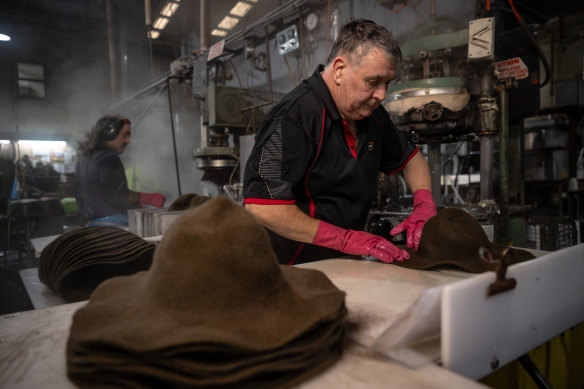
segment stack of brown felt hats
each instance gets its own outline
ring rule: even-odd
[[[422,270],[449,267],[474,273],[479,273],[494,269],[494,264],[480,258],[479,249],[484,246],[491,251],[494,259],[499,259],[507,246],[490,241],[480,223],[466,211],[458,208],[444,208],[433,217],[427,221],[423,228],[421,239],[417,252],[408,248],[410,259],[402,262],[392,262],[396,265],[404,267]],[[510,248],[507,258],[510,264],[516,263],[535,258],[532,254],[525,250]]]
[[[70,379],[81,387],[150,387],[155,388],[214,387],[261,388],[289,387],[321,371],[340,357],[343,343],[346,313],[344,293],[337,289],[321,271],[278,265],[265,229],[245,209],[228,198],[218,197],[187,211],[176,220],[166,233],[156,249],[151,269],[128,277],[118,277],[104,282],[96,290],[87,305],[75,313],[67,345],[67,372]]]
[[[148,269],[151,264],[155,246],[134,234],[119,228],[118,227],[87,227],[71,231],[60,236],[43,249],[39,261],[38,273],[40,281],[69,302],[87,300],[93,291],[100,283],[109,278],[120,275],[129,275]]]

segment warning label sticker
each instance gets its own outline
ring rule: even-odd
[[[528,77],[529,72],[527,67],[520,57],[505,60],[495,63],[498,71],[498,79],[514,77],[517,80],[523,79]]]

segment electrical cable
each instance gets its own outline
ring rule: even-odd
[[[509,3],[518,21],[521,28],[524,32],[528,38],[530,42],[536,51],[541,60],[545,70],[545,76],[544,81],[540,83],[539,87],[542,88],[547,84],[551,77],[551,69],[549,64],[541,48],[531,33],[528,27],[519,14],[515,8],[512,0],[508,0]]]
[[[243,88],[243,85],[240,78],[236,68],[233,63],[231,58],[228,60],[231,66],[234,71],[239,84],[239,87],[242,88]]]
[[[509,3],[511,7],[513,12],[520,23],[522,22],[522,20],[514,5],[512,0],[508,0]]]
[[[404,7],[405,6],[405,2],[403,3],[396,9],[390,9],[391,12],[395,14],[399,13]]]
[[[291,67],[290,66],[286,56],[283,56],[284,58],[285,63],[287,67],[289,75],[289,77],[291,80],[295,88],[297,85],[297,83],[292,71]]]
[[[153,97],[150,102],[146,107],[137,117],[134,121],[135,125],[139,122],[152,105],[160,94],[165,88],[167,84],[162,84],[159,89]]]
[[[229,185],[232,185],[232,181],[234,174],[238,167],[240,162],[240,160],[238,159],[235,166],[234,167],[230,176],[229,181]]]

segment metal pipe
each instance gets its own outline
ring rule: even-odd
[[[145,18],[145,25],[147,26],[151,26],[152,23],[151,2],[150,0],[144,0]]]
[[[117,59],[115,50],[114,33],[113,21],[112,8],[111,0],[106,0],[106,21],[107,25],[108,45],[109,58],[110,72],[110,90],[112,101],[116,101],[119,97],[118,78],[116,63],[117,63]]]
[[[145,24],[147,28],[148,47],[149,59],[149,65],[150,77],[154,76],[153,75],[153,59],[152,40],[151,35],[152,23],[151,0],[144,0],[145,20]]]
[[[499,134],[499,164],[500,186],[500,206],[502,218],[502,237],[506,239],[507,235],[506,232],[508,217],[509,189],[509,182],[508,159],[507,153],[508,151],[509,133],[508,112],[508,95],[505,85],[499,85],[498,88],[500,99],[500,115],[501,113],[500,124],[501,128]]]
[[[482,135],[480,138],[480,201],[493,199],[493,138],[489,135]]]
[[[298,12],[299,21],[298,24],[299,40],[300,48],[300,59],[299,59],[301,75],[300,80],[303,80],[305,76],[305,62],[304,57],[305,59],[304,48],[305,43],[304,38],[304,25],[303,14],[302,9],[299,9]]]
[[[174,154],[175,170],[176,174],[178,191],[178,195],[182,196],[179,168],[177,151],[175,135],[174,121],[172,105],[172,100],[170,82],[171,79],[181,79],[184,77],[175,77],[171,76],[166,79],[166,83],[168,95],[169,110],[170,114],[171,131],[173,147]]]
[[[270,53],[269,44],[268,27],[264,25],[265,33],[266,54],[267,60],[267,73],[270,95],[269,101],[242,108],[241,111],[242,113],[251,110],[264,106],[272,104],[274,100],[273,91],[271,68]]]
[[[542,389],[552,389],[553,387],[546,377],[537,366],[530,357],[529,354],[524,354],[518,358],[518,359],[522,366],[527,372],[537,386]]]
[[[118,102],[110,106],[109,111],[111,112],[113,111],[122,105],[143,94],[160,85],[165,83],[168,77],[170,76],[170,72],[167,72],[159,77],[158,79],[154,81],[150,84],[136,91],[129,96]]]
[[[209,28],[209,8],[207,0],[200,0],[200,51],[202,52],[210,47],[209,46],[208,32]]]
[[[209,22],[209,9],[207,0],[200,0],[200,51],[201,53],[209,48],[208,36]],[[199,104],[200,120],[200,134],[201,142],[200,147],[204,148],[208,146],[209,129],[205,122],[203,113],[205,109],[205,103],[201,100]]]
[[[442,172],[441,163],[441,143],[428,143],[428,161],[430,169],[431,175],[431,181],[432,193],[435,204],[438,208],[441,204],[441,176]]]

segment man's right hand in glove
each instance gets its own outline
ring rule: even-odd
[[[165,197],[161,194],[155,193],[151,193],[139,192],[140,197],[139,204],[140,206],[145,205],[149,205],[160,208],[164,206],[165,201]]]
[[[394,261],[401,261],[409,259],[409,254],[404,250],[398,248],[387,240],[379,236],[368,233],[369,232],[343,229],[320,220],[317,232],[313,240],[312,244],[318,245],[340,251],[344,253],[353,255],[372,256],[383,262],[390,263]]]

